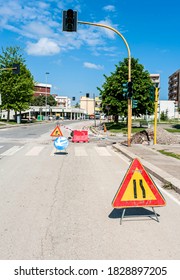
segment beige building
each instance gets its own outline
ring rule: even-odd
[[[93,115],[95,113],[100,113],[101,111],[101,99],[100,101],[99,97],[92,98],[84,96],[81,96],[80,101],[80,108],[85,110],[85,113],[88,115]]]

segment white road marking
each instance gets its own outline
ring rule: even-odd
[[[26,156],[38,156],[40,153],[44,148],[44,146],[36,146],[34,147],[30,150],[30,151],[26,153]]]
[[[4,152],[4,153],[1,154],[1,156],[9,156],[13,155],[17,152],[23,148],[23,146],[14,146],[12,147]]]
[[[107,148],[103,147],[95,147],[95,149],[100,156],[110,156],[112,155],[108,152]]]
[[[180,201],[177,199],[171,194],[163,188],[160,186],[157,187],[166,195],[180,206]]]
[[[74,147],[75,152],[75,156],[88,156],[88,155],[84,147]]]

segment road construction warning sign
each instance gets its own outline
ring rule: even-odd
[[[165,206],[166,203],[162,195],[153,181],[140,162],[136,157],[132,162],[119,188],[113,200],[112,204],[114,208],[122,208],[135,207],[152,206],[150,207],[157,206]]]
[[[55,136],[56,137],[63,136],[63,135],[61,131],[59,126],[56,126],[54,130],[52,132],[50,136]]]

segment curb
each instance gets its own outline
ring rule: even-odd
[[[173,189],[178,193],[180,194],[180,180],[178,179],[176,179],[171,175],[159,168],[141,158],[124,148],[118,144],[113,144],[113,147],[131,160],[135,159],[133,158],[138,158],[149,173],[153,175],[155,177],[162,182],[166,184],[170,184]]]

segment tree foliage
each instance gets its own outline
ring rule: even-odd
[[[127,57],[124,61],[119,63],[116,67],[115,71],[111,73],[109,77],[104,74],[105,81],[101,88],[98,88],[102,101],[102,108],[105,113],[116,116],[118,115],[126,117],[128,113],[127,110],[127,98],[123,91],[123,83],[128,83],[128,61]],[[132,109],[132,115],[139,116],[143,114],[152,114],[154,109],[153,103],[150,99],[150,86],[152,86],[152,81],[151,81],[149,72],[144,70],[144,66],[138,63],[138,59],[131,58],[131,80],[133,83],[133,94],[132,98],[137,101],[137,108]]]
[[[26,109],[28,109],[33,96],[34,88],[34,81],[30,71],[27,68],[25,64],[25,60],[22,55],[19,47],[8,47],[5,49],[2,48],[2,54],[0,54],[0,90],[2,98],[2,103],[1,108],[8,111],[12,109],[16,112],[20,112]],[[20,74],[14,74],[12,70],[3,70],[3,68],[13,68],[13,62],[20,65]]]
[[[33,97],[33,101],[32,99],[31,104],[33,106],[45,106],[46,104],[46,95],[39,95],[41,96],[37,96]],[[52,106],[56,106],[57,104],[57,102],[52,95],[48,95],[47,98],[47,105]]]

